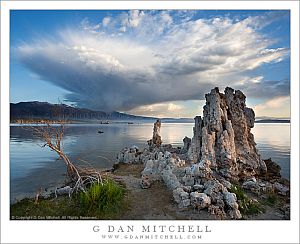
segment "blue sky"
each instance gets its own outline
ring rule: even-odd
[[[247,105],[253,107],[258,116],[289,117],[290,109],[289,101],[290,71],[290,24],[289,11],[264,11],[260,10],[238,11],[213,10],[193,11],[149,11],[145,10],[117,11],[85,11],[11,10],[11,22],[10,101],[14,102],[38,100],[54,103],[61,101],[81,107],[108,111],[117,110],[134,114],[167,117],[192,117],[202,113],[204,94],[214,87],[219,86],[221,90],[228,86],[241,90],[247,95]]]

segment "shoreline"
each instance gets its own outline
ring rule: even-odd
[[[149,189],[143,189],[139,187],[140,177],[141,173],[144,168],[143,164],[117,164],[113,169],[102,171],[109,177],[126,186],[127,193],[125,197],[126,207],[121,213],[109,219],[122,220],[221,220],[208,213],[206,209],[201,210],[197,210],[190,206],[191,207],[179,209],[177,204],[174,201],[171,193],[162,181],[154,182]],[[249,191],[244,191],[247,195],[258,200],[261,204],[263,210],[260,214],[244,215],[242,220],[288,220],[290,218],[286,211],[286,207],[287,201],[284,197],[276,198],[275,202],[267,202],[270,201]],[[53,195],[54,193],[49,189],[47,196],[41,194],[41,200],[47,203],[61,204],[59,202],[67,203],[69,199],[68,196],[60,196],[56,199]],[[60,216],[48,216],[48,218],[41,216],[17,216],[13,215],[13,220],[48,220],[61,220]],[[27,197],[9,205],[11,209],[25,202],[30,203],[31,201],[33,208],[34,197],[30,198]],[[99,219],[91,216],[74,215],[66,218],[70,220]],[[222,220],[228,220],[231,219],[227,217]]]

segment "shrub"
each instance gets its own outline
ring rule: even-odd
[[[124,203],[125,190],[122,186],[111,180],[105,180],[102,185],[97,183],[93,184],[86,192],[81,192],[79,196],[80,200],[80,206],[82,211],[86,214],[93,212],[93,213],[97,212],[99,215],[115,213],[119,212],[122,207],[123,201]]]
[[[230,188],[230,192],[235,193],[238,201],[239,207],[239,209],[243,215],[251,215],[258,214],[264,212],[264,209],[259,202],[256,202],[248,197],[243,190],[239,185],[234,185]]]

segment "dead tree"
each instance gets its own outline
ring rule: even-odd
[[[63,161],[67,168],[67,172],[66,176],[67,184],[72,188],[72,192],[77,191],[85,191],[85,187],[96,182],[102,183],[102,179],[99,172],[92,168],[85,168],[76,166],[63,151],[62,147],[62,143],[65,132],[66,119],[61,114],[56,121],[56,124],[55,124],[49,120],[44,120],[43,123],[35,126],[30,126],[30,130],[39,138],[44,142],[43,147],[49,147],[52,151],[56,152]]]

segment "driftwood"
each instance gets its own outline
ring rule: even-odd
[[[62,142],[65,130],[65,120],[59,120],[59,124],[55,125],[49,121],[45,121],[45,123],[34,126],[30,126],[29,130],[33,132],[34,135],[38,137],[46,143],[41,147],[49,147],[52,151],[56,152],[63,161],[67,168],[66,180],[66,184],[65,191],[67,186],[68,192],[69,196],[74,192],[82,191],[85,192],[85,188],[90,185],[96,182],[98,183],[102,183],[102,178],[99,172],[92,168],[79,167],[74,164],[63,151],[62,146]],[[56,197],[60,189],[56,189],[55,193]]]

